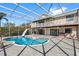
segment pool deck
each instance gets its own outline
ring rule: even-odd
[[[72,56],[76,55],[79,56],[79,41],[77,40],[75,40],[75,48],[73,45],[73,39],[70,39],[62,37],[55,37],[51,36],[39,35],[28,35],[28,37],[39,38],[39,37],[42,38],[48,38],[48,42],[45,43],[40,45],[35,45],[23,46],[19,46],[13,43],[9,43],[9,42],[6,43],[10,45],[6,47],[5,48],[5,52],[4,54],[4,50],[2,49],[0,49],[0,56],[5,56],[3,55],[6,53],[7,56]]]

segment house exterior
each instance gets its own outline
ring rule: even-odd
[[[79,9],[78,9],[71,11],[57,15],[50,17],[43,18],[32,22],[31,25],[32,32],[35,34],[51,35],[54,36],[66,35],[66,34],[75,36],[76,38],[79,34]]]

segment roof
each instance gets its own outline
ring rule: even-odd
[[[79,10],[79,9],[78,9],[70,11],[64,13],[53,16],[54,18],[64,16],[73,14],[77,13],[77,10]]]
[[[79,10],[79,9],[77,9],[76,10],[68,11],[69,12],[64,12],[64,13],[52,16],[49,16],[45,18],[39,19],[32,22],[36,22],[41,20],[44,20],[48,18],[55,18],[64,16],[73,14],[77,13],[77,10],[78,10]]]

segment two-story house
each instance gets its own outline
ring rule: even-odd
[[[77,36],[79,33],[79,9],[78,9],[71,11],[67,12],[57,15],[51,17],[47,17],[42,19],[36,20],[31,23],[31,28],[33,33],[38,34],[42,34],[56,36],[68,34],[71,34]]]

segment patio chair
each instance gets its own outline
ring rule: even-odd
[[[0,41],[0,49],[4,48],[3,47],[3,43],[4,42]]]
[[[0,41],[0,49],[1,49],[10,45],[11,44],[4,44],[5,42]]]

